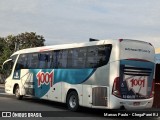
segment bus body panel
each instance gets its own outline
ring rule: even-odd
[[[5,85],[5,91],[8,93],[13,93],[14,84],[18,84],[20,87],[20,95],[32,95],[39,98],[46,99],[66,103],[67,95],[70,90],[75,90],[78,94],[79,101],[79,105],[87,107],[109,109],[117,109],[124,105],[128,110],[129,108],[133,109],[150,108],[153,102],[153,98],[139,99],[124,99],[122,95],[128,95],[129,91],[128,86],[125,84],[124,86],[128,91],[124,93],[124,90],[119,87],[120,97],[115,96],[113,93],[115,86],[115,79],[119,77],[119,82],[121,85],[128,76],[124,75],[125,71],[124,71],[123,67],[129,67],[127,66],[137,67],[144,63],[140,68],[147,68],[151,69],[150,73],[151,73],[149,78],[144,80],[148,80],[148,84],[149,86],[147,94],[148,96],[151,92],[152,88],[151,83],[153,82],[154,66],[154,52],[153,48],[149,43],[132,40],[107,40],[103,41],[89,43],[83,44],[85,43],[79,44],[61,45],[55,46],[35,48],[23,50],[17,52],[12,55],[20,54],[32,53],[37,52],[39,53],[48,51],[52,51],[62,49],[67,50],[65,49],[84,47],[109,44],[113,46],[110,54],[108,63],[100,67],[94,68],[82,68],[78,69],[74,68],[70,69],[56,68],[44,69],[21,69],[17,70],[15,69],[17,61],[15,63],[12,72],[11,76],[7,78],[7,81]],[[137,102],[141,104],[137,106],[132,105]],[[11,88],[11,91],[6,90]],[[144,90],[142,88],[141,94]],[[133,76],[138,79],[137,76]]]
[[[140,109],[149,108],[152,106],[153,102],[153,96],[152,91],[153,93],[153,88],[154,66],[155,68],[154,59],[154,47],[150,44],[145,42],[137,41],[122,40],[120,41],[119,50],[119,63],[118,61],[119,66],[119,70],[117,70],[118,75],[113,75],[110,80],[112,81],[111,83],[110,94],[112,94],[110,97],[110,108],[112,109],[117,108],[124,107],[127,109]],[[110,64],[112,69],[112,65],[115,66],[113,65],[115,64]]]
[[[123,99],[119,98],[118,98],[114,96],[111,96],[111,99],[114,101],[110,102],[110,109],[120,109],[122,106],[126,108],[125,109],[129,110],[138,109],[147,109],[152,107],[153,103],[153,98],[146,99],[142,99],[134,100],[135,99],[129,100],[130,99],[126,100]]]
[[[119,47],[120,53],[120,58],[118,58],[122,60],[125,59],[130,59],[134,58],[133,59],[137,58],[137,60],[144,60],[149,61],[154,63],[155,62],[154,53],[155,55],[155,50],[153,46],[149,43],[144,42],[140,41],[136,41],[132,40],[134,41],[126,40],[122,40],[120,43]]]

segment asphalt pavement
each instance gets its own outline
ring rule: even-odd
[[[134,116],[128,117],[108,117],[102,116],[105,114],[103,113],[107,113],[107,114],[111,112],[111,116],[113,111],[114,114],[115,112],[116,111],[104,110],[98,110],[86,108],[80,108],[82,109],[78,112],[72,112],[68,111],[68,110],[64,104],[54,102],[45,100],[30,98],[31,97],[23,99],[22,101],[16,100],[14,95],[6,95],[4,92],[4,84],[0,84],[0,111],[7,111],[9,110],[13,112],[17,111],[21,112],[28,111],[38,111],[42,112],[42,114],[47,111],[47,115],[51,115],[54,114],[57,116],[56,119],[63,120],[64,118],[69,120],[72,119],[80,120],[84,120],[84,118],[88,120],[102,120],[106,119],[110,120],[117,119],[117,120],[124,119],[132,118],[133,119],[142,118],[140,117],[132,117]],[[160,115],[160,108],[153,108],[145,111],[146,113],[148,112],[159,113]],[[151,118],[149,117],[145,118],[145,120],[149,119]],[[142,112],[140,110],[140,115],[143,115]],[[132,114],[130,111],[126,114]],[[123,113],[127,111],[122,111]],[[117,111],[116,114],[117,116]],[[72,116],[74,117],[69,117]],[[103,114],[101,114],[102,112]],[[160,116],[159,114],[158,116]],[[47,118],[48,120],[48,117]],[[157,120],[157,117],[156,118]]]

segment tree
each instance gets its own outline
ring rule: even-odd
[[[5,60],[9,58],[12,53],[18,50],[27,48],[36,47],[44,46],[45,39],[44,38],[42,35],[38,35],[34,32],[26,32],[24,33],[18,34],[17,36],[11,35],[6,36],[8,37],[2,38],[0,36],[0,72],[2,72],[2,65]]]
[[[44,38],[42,35],[37,35],[35,34],[37,33],[33,32],[28,33],[30,32],[26,32],[24,33],[19,34],[16,36],[10,35],[5,38],[5,40],[10,48],[12,52],[13,50],[13,52],[21,49],[22,49],[34,47],[44,46],[45,39]]]
[[[8,47],[6,42],[4,38],[0,38],[0,73],[4,72],[2,70],[2,65],[5,60],[11,55],[11,51],[9,47]]]

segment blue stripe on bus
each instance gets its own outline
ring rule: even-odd
[[[54,72],[54,83],[61,82],[66,82],[70,84],[79,84],[85,82],[95,71],[95,69],[55,69]]]
[[[151,68],[153,71],[154,67],[154,63],[150,62],[146,62],[142,61],[144,62],[140,61],[128,60],[122,60],[121,59],[120,64],[126,65],[135,66],[143,68]]]
[[[44,84],[42,84],[39,88],[38,85],[38,80],[36,75],[40,72],[40,71],[45,73],[49,73],[53,71],[54,71],[53,75],[54,79],[53,77],[53,83],[52,83],[53,85],[59,82],[65,82],[71,84],[80,84],[84,82],[90,78],[92,74],[97,70],[95,69],[53,69],[55,70],[51,69],[30,69],[30,72],[33,73],[33,78],[35,85],[34,83],[35,96],[40,98],[41,97],[43,96],[49,91],[50,87],[50,82],[48,85]]]

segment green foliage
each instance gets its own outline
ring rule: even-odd
[[[24,33],[19,34],[16,36],[10,35],[5,38],[5,40],[10,48],[10,49],[12,52],[22,49],[34,47],[44,46],[44,44],[45,40],[43,36],[39,35],[35,35],[37,34],[33,32],[28,33],[30,32],[26,32]]]
[[[28,48],[35,47],[44,46],[45,39],[44,38],[42,35],[36,35],[36,33],[34,32],[24,32],[26,33],[22,33],[15,36],[13,35],[8,35],[8,36],[4,38],[0,37],[0,73],[3,73],[2,66],[3,62],[9,58],[12,53],[18,50]]]

